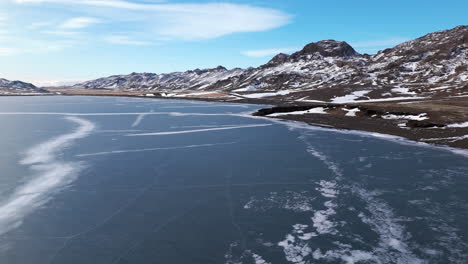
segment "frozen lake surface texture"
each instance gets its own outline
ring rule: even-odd
[[[262,106],[202,102],[114,97],[20,97],[0,98],[0,191],[0,264],[79,264],[88,263],[111,264],[197,264],[220,263],[233,264],[384,263],[468,263],[468,158],[460,151],[427,146],[380,135],[322,129],[301,124],[253,117],[248,114]]]

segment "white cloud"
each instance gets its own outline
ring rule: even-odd
[[[111,7],[115,8],[136,9],[141,9],[144,4],[134,3],[118,0],[62,0],[14,0],[15,2],[20,4],[29,3],[47,3],[70,4],[78,4],[94,6]],[[166,2],[163,0],[159,1],[155,0],[152,2]]]
[[[150,42],[134,40],[130,39],[128,36],[120,35],[111,35],[113,36],[108,36],[104,38],[104,40],[112,44],[125,45],[147,45],[151,44]]]
[[[274,9],[258,7],[244,4],[220,3],[169,4],[153,3],[136,3],[119,0],[83,0],[79,1],[71,0],[15,0],[16,3],[49,3],[62,4],[70,7],[75,11],[83,11],[88,14],[92,13],[97,17],[105,17],[115,22],[126,22],[131,21],[136,30],[140,31],[144,30],[149,34],[159,38],[191,40],[211,39],[235,33],[264,31],[274,29],[289,23],[291,18],[288,14]],[[84,28],[98,21],[85,17],[66,22],[62,27],[68,29]]]
[[[244,32],[257,32],[269,30],[285,25],[290,22],[290,17],[282,12],[271,9],[255,7],[251,6],[219,3],[211,4],[173,5],[159,5],[159,8],[155,11],[159,12],[163,19],[162,24],[162,28],[158,30],[159,34],[176,39],[186,39],[186,40],[215,38],[230,34]]]
[[[60,28],[65,29],[80,29],[88,27],[94,24],[96,24],[100,22],[100,20],[96,18],[90,17],[75,17],[77,18],[72,18],[66,21],[59,26]]]
[[[409,40],[408,38],[397,37],[395,38],[391,38],[379,40],[359,41],[350,43],[350,45],[357,48],[366,47],[381,47],[394,46],[400,44]]]
[[[276,55],[280,53],[289,53],[294,52],[299,50],[301,49],[296,47],[294,48],[285,48],[267,49],[253,50],[243,51],[242,54],[243,54],[250,57],[265,57],[272,56]]]

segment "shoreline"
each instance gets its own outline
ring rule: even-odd
[[[147,96],[141,93],[124,93],[65,93],[45,95],[6,95],[10,96],[96,96],[180,100],[228,103],[249,104],[269,107],[259,109],[250,115],[268,118],[290,121],[300,122],[307,125],[328,129],[355,131],[369,133],[375,133],[403,138],[418,143],[464,150],[468,150],[468,127],[447,127],[451,124],[467,122],[464,111],[468,112],[468,98],[456,98],[463,113],[459,113],[450,108],[454,102],[445,98],[417,102],[409,100],[390,102],[368,103],[349,103],[345,104],[294,102],[275,99],[259,99],[243,98],[239,99],[188,97],[173,97]],[[443,111],[435,106],[449,107]],[[315,114],[314,109],[326,110]],[[410,117],[410,119],[394,118],[394,117]],[[349,114],[351,109],[355,114]],[[439,105],[437,104],[449,100]],[[308,111],[313,113],[304,113]]]

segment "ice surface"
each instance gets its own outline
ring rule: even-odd
[[[136,153],[140,152],[159,151],[172,150],[183,149],[200,148],[216,146],[225,145],[235,144],[237,142],[228,142],[226,143],[218,143],[208,144],[190,145],[184,146],[166,147],[152,148],[136,149],[120,150],[106,151],[102,152],[90,153],[78,154],[77,157],[84,157],[97,156],[115,154]]]
[[[30,180],[17,188],[0,206],[0,235],[5,233],[14,228],[19,226],[24,218],[38,208],[45,204],[54,192],[73,182],[83,165],[76,162],[66,161],[62,161],[57,158],[59,152],[66,148],[77,140],[88,136],[95,128],[95,124],[87,120],[75,117],[67,117],[66,119],[79,125],[73,132],[59,136],[33,147],[27,151],[25,157],[20,163],[29,166],[34,173]]]
[[[214,131],[226,130],[239,129],[247,128],[262,127],[270,126],[273,124],[254,124],[252,125],[235,126],[231,127],[221,127],[215,128],[199,129],[193,130],[177,131],[161,132],[149,133],[129,134],[126,136],[152,136],[171,135],[182,134],[203,132]]]

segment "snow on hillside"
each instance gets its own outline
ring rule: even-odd
[[[359,101],[357,100],[391,101],[395,98],[427,98],[441,95],[464,96],[468,91],[468,26],[460,26],[449,30],[435,32],[414,40],[403,43],[392,48],[381,51],[374,55],[360,54],[344,41],[326,40],[308,44],[301,50],[290,55],[280,53],[262,66],[255,68],[229,70],[221,66],[216,68],[164,74],[144,73],[134,73],[127,75],[117,75],[86,82],[73,86],[74,88],[130,90],[149,90],[167,93],[185,91],[213,91],[232,92],[248,98],[258,98],[271,97],[280,95],[291,100],[317,100],[341,103]],[[281,90],[288,93],[281,94]]]

